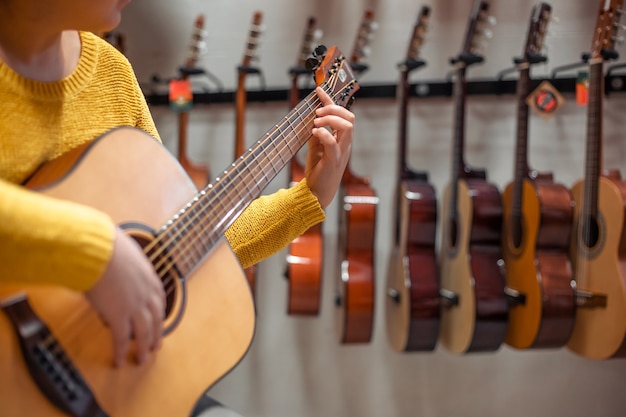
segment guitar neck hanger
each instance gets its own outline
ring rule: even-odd
[[[408,58],[409,59],[406,59],[400,63],[398,65],[401,71],[404,71],[408,73],[419,68],[424,67],[426,64],[425,60]]]
[[[450,59],[451,65],[456,65],[457,63],[461,63],[468,67],[472,65],[484,62],[484,57],[480,55],[469,53],[464,52]]]
[[[515,65],[518,65],[523,63],[527,63],[531,65],[548,62],[548,57],[542,54],[534,53],[528,53],[522,58],[514,58],[513,61]]]
[[[240,74],[253,75],[258,75],[260,84],[260,88],[261,92],[266,90],[266,85],[264,75],[261,69],[257,67],[249,66],[239,65],[237,66],[237,70]]]

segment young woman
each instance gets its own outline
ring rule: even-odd
[[[43,164],[121,125],[141,128],[159,141],[159,136],[131,66],[119,52],[94,34],[109,31],[119,24],[122,10],[130,0],[0,0],[0,282],[51,283],[82,291],[111,331],[116,366],[122,366],[132,339],[136,345],[137,362],[141,363],[160,347],[164,304],[163,286],[137,243],[118,228],[107,214],[93,208],[44,196],[26,189],[20,185]],[[318,111],[309,146],[306,178],[295,186],[255,200],[227,231],[226,237],[244,268],[280,250],[300,234],[325,218],[323,209],[330,203],[338,187],[349,156],[353,131],[354,115],[334,102],[319,88],[318,95],[324,106]],[[267,223],[275,226],[268,231]]]

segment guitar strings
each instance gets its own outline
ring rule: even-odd
[[[228,193],[228,190],[220,190],[214,195],[205,194],[198,203],[205,204],[210,203],[204,207],[209,207],[208,211],[199,213],[194,211],[191,216],[184,216],[179,218],[172,226],[180,227],[182,224],[185,228],[198,220],[203,226],[199,231],[206,232],[211,225],[207,224],[207,220],[211,218],[210,214],[221,208],[213,204],[211,200],[221,199],[224,192]],[[183,253],[189,253],[189,248],[195,245],[200,238],[200,234],[196,234],[193,239],[188,239],[184,241],[182,246],[178,245],[177,249]],[[164,241],[159,238],[156,239],[167,245],[174,243],[181,235],[180,231],[178,233],[169,236],[166,234],[162,235],[168,239]],[[173,266],[171,262],[166,266],[164,271],[160,268],[164,266],[165,260],[162,260],[154,266],[161,272],[168,273]],[[309,128],[300,123],[298,127],[293,130],[296,134],[300,134]],[[307,125],[312,121],[311,112],[303,119]],[[289,147],[289,144],[280,143],[283,145],[275,148],[281,151]],[[318,100],[313,100],[317,108],[320,104]],[[304,104],[310,104],[312,100],[308,100]],[[284,127],[284,122],[277,127]],[[153,256],[151,260],[155,261]],[[269,159],[264,157],[266,161]]]
[[[210,208],[207,210],[200,210],[200,213],[193,211],[192,216],[182,216],[176,219],[170,226],[182,227],[186,228],[197,220],[202,214],[201,223],[206,225],[200,230],[205,233],[211,225],[202,220],[210,218],[208,215],[216,210],[215,204],[210,204],[219,198],[221,200],[223,194],[229,190],[220,190],[216,193],[203,194],[195,203],[200,204],[210,203],[204,206]],[[148,256],[153,263],[158,257],[163,255],[166,247],[176,242],[176,241],[182,234],[178,229],[177,233],[172,235],[162,234],[143,249]],[[311,94],[307,99],[303,100],[299,108],[303,108],[307,104],[311,109],[311,104],[314,104],[311,111],[304,117],[302,122],[292,131],[299,135],[307,129],[313,118],[314,110],[320,107],[321,103],[315,95]],[[174,267],[174,263],[167,257],[163,257],[160,261],[154,264],[160,278],[164,278]],[[180,246],[176,249],[184,250],[196,245],[200,238],[199,233],[192,239],[187,239],[182,248]],[[290,147],[289,141],[285,141],[275,148],[280,151],[279,153]],[[281,128],[290,123],[287,117],[287,122],[283,121],[275,127]],[[158,243],[163,244],[153,253],[149,253]],[[266,155],[261,160],[271,160]],[[339,93],[330,96],[335,99]],[[243,178],[250,177],[250,174],[246,174]]]

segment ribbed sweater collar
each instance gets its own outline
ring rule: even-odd
[[[73,72],[67,77],[62,80],[54,82],[42,82],[29,79],[22,76],[0,60],[0,78],[14,93],[39,99],[59,100],[61,97],[66,99],[79,93],[90,81],[95,73],[97,62],[97,45],[95,41],[95,35],[87,32],[80,32],[81,44],[81,55],[77,66]]]

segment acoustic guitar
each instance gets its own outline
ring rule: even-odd
[[[623,0],[601,0],[589,58],[589,93],[586,140],[586,159],[584,177],[571,188],[575,204],[571,253],[577,304],[574,328],[567,345],[574,353],[590,359],[605,359],[626,356],[626,232],[625,228],[626,200],[626,183],[617,170],[603,171],[603,158],[602,147],[603,135],[602,122],[604,85],[603,62],[617,58],[614,46],[619,26],[618,21],[623,9]]]
[[[362,343],[370,342],[373,330],[375,291],[375,236],[377,208],[379,200],[368,177],[359,176],[353,172],[349,162],[343,176],[339,191],[338,256],[339,261],[335,283],[335,327],[339,342],[343,344]],[[357,74],[362,74],[368,67],[364,62],[376,23],[372,9],[366,9],[357,33],[356,40],[351,55],[351,65]]]
[[[409,74],[426,63],[419,59],[419,50],[424,40],[431,8],[423,6],[414,25],[405,60],[399,65],[400,79],[398,88],[399,100],[399,136],[398,140],[396,186],[393,244],[388,263],[386,290],[386,325],[388,341],[393,349],[400,352],[407,351],[429,351],[435,348],[439,333],[439,320],[440,312],[438,270],[435,248],[437,217],[437,204],[435,187],[429,182],[427,173],[414,171],[408,165],[407,136],[407,117],[409,93]]]
[[[63,287],[38,285],[0,284],[0,331],[3,335],[0,347],[0,402],[3,416],[109,416],[113,417],[188,416],[200,395],[237,364],[245,354],[252,340],[255,324],[254,302],[239,263],[223,236],[225,231],[309,139],[316,110],[323,105],[313,90],[249,149],[225,169],[215,181],[198,192],[180,164],[162,145],[145,133],[130,127],[120,127],[68,153],[38,170],[25,186],[50,196],[73,201],[103,210],[141,244],[162,280],[168,298],[162,348],[144,364],[114,368],[110,332],[82,294]],[[328,50],[316,73],[316,81],[339,105],[346,106],[359,86],[347,61],[336,47]],[[111,195],[110,190],[124,191],[123,195]]]
[[[506,269],[506,290],[511,302],[505,343],[518,349],[539,348],[558,348],[566,344],[571,334],[575,312],[574,293],[571,286],[572,274],[569,251],[573,209],[573,203],[570,192],[564,185],[554,182],[552,173],[531,170],[528,163],[528,106],[526,100],[530,90],[530,69],[532,65],[545,61],[546,57],[541,54],[543,41],[551,15],[552,7],[546,3],[538,3],[533,9],[523,56],[515,61],[520,74],[517,86],[518,113],[514,179],[503,191],[503,253]]]
[[[208,166],[195,163],[189,159],[187,149],[188,137],[189,111],[182,111],[178,113],[178,160],[199,190],[207,185],[210,179],[210,172]],[[197,68],[197,62],[201,53],[205,48],[205,39],[207,35],[204,25],[204,15],[200,14],[195,20],[189,50],[189,54],[183,66],[178,70],[181,74],[181,79],[186,80],[192,75],[203,71]]]
[[[508,306],[504,291],[505,279],[502,265],[501,233],[502,227],[502,205],[500,192],[496,186],[486,180],[486,171],[471,168],[464,162],[464,141],[466,82],[466,71],[469,66],[483,61],[483,57],[477,54],[476,42],[479,33],[484,33],[484,26],[488,19],[489,4],[485,1],[477,1],[472,9],[462,52],[451,60],[456,69],[455,92],[455,121],[451,178],[445,189],[442,214],[441,248],[439,252],[440,282],[442,299],[440,341],[447,350],[454,353],[497,350],[504,340],[506,330]]]
[[[242,155],[246,148],[245,131],[245,119],[247,99],[246,86],[246,79],[249,74],[259,74],[261,70],[251,65],[257,58],[257,51],[262,30],[262,26],[263,12],[256,11],[253,16],[241,64],[237,67],[238,77],[237,87],[235,95],[236,114],[235,121],[235,131],[234,154],[235,159]],[[253,265],[244,270],[254,296],[256,292],[256,288],[257,266]]]
[[[323,267],[323,242],[322,223],[318,223],[292,241],[288,248],[286,277],[288,281],[288,300],[287,311],[289,315],[318,315],[320,310]],[[300,93],[299,82],[303,75],[308,75],[312,72],[306,67],[306,63],[318,42],[321,36],[321,32],[317,27],[317,19],[309,16],[296,64],[289,72],[291,81],[289,96],[290,107],[294,107],[300,100]],[[302,180],[305,176],[305,165],[301,163],[296,154],[289,165],[290,184],[294,184]]]

